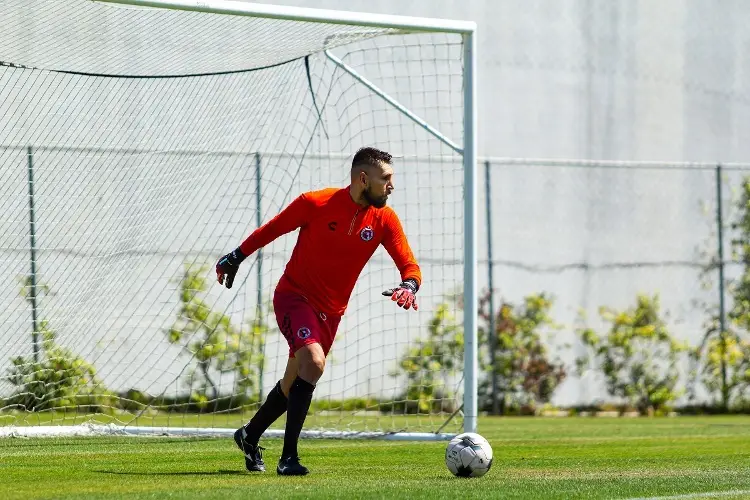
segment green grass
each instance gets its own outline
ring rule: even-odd
[[[443,462],[445,443],[303,440],[300,450],[304,463],[310,467],[311,475],[299,478],[277,477],[273,469],[281,448],[281,440],[265,440],[268,473],[244,473],[242,457],[230,439],[114,438],[0,439],[0,493],[3,498],[214,498],[422,498],[432,500],[442,498],[630,498],[735,491],[719,498],[750,498],[750,417],[727,417],[616,418],[481,418],[479,432],[489,440],[495,450],[495,464],[483,478],[465,479],[451,477]]]

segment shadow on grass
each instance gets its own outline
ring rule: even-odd
[[[101,470],[92,470],[91,472],[103,474],[118,475],[147,476],[203,476],[210,475],[208,476],[219,475],[251,475],[250,473],[242,471],[232,470],[202,471],[155,472],[141,472],[123,471]]]
[[[202,442],[206,441],[221,442],[234,443],[231,439],[204,437],[147,437],[143,438],[119,436],[74,436],[72,437],[11,437],[4,441],[0,440],[2,444],[8,443],[9,446],[34,448],[39,447],[50,448],[55,447],[88,446],[92,443],[102,447],[108,446],[127,447],[161,446],[165,444]]]

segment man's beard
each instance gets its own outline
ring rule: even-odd
[[[363,193],[363,195],[368,204],[377,208],[381,208],[385,206],[387,202],[387,196],[376,197],[371,194],[368,187]]]

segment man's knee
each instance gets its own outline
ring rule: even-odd
[[[322,375],[324,371],[326,362],[326,358],[322,348],[319,343],[312,343],[304,346],[295,352],[295,357],[298,361],[299,367],[299,377],[314,385]]]

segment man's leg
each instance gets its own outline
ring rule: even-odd
[[[288,360],[286,368],[283,377],[279,382],[282,391],[284,395],[288,398],[291,387],[294,381],[298,375],[298,362],[297,358],[291,357]]]
[[[278,381],[274,388],[270,391],[264,403],[248,423],[244,427],[247,437],[247,441],[253,444],[257,444],[263,433],[287,410],[289,389],[291,382],[287,383],[288,379],[294,380],[298,371],[297,362],[296,358],[289,358],[283,379]]]
[[[322,346],[318,343],[312,343],[301,346],[295,353],[298,369],[296,377],[292,378],[292,374],[286,374],[282,384],[289,384],[287,418],[282,455],[277,470],[277,474],[288,475],[303,475],[308,473],[307,469],[299,463],[298,446],[299,437],[308,411],[310,406],[315,386],[322,375],[325,367],[326,357]]]
[[[273,298],[273,303],[277,321],[281,332],[290,346],[290,355],[284,376],[269,393],[265,401],[247,424],[236,431],[234,435],[235,442],[245,455],[245,463],[247,471],[266,471],[261,452],[264,449],[257,445],[261,436],[287,409],[288,403],[288,396],[291,384],[298,372],[297,361],[293,358],[294,346],[294,337],[292,325],[292,313],[298,311],[298,297],[276,292]],[[307,313],[313,317],[315,313]]]
[[[235,432],[234,438],[237,445],[245,455],[245,462],[247,471],[266,471],[261,452],[263,448],[258,446],[259,439],[265,431],[287,410],[288,402],[289,385],[285,381],[293,375],[295,377],[298,370],[296,359],[289,358],[284,376],[269,393],[265,401],[249,422]]]

